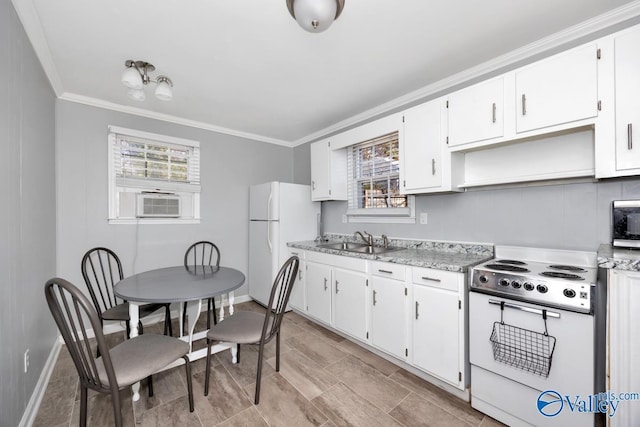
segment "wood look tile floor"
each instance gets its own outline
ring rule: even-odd
[[[141,399],[132,403],[130,388],[121,391],[123,422],[128,426],[329,426],[468,426],[484,427],[501,426],[498,422],[471,408],[469,404],[330,331],[290,311],[284,316],[282,331],[280,372],[275,372],[275,342],[270,343],[266,351],[260,404],[253,405],[258,354],[256,346],[243,346],[240,364],[232,364],[229,350],[213,356],[209,396],[204,396],[205,359],[192,362],[192,371],[195,412],[189,413],[184,366],[154,375],[154,396],[149,398],[144,382],[141,388]],[[62,348],[33,426],[61,427],[79,425],[80,402],[78,377],[68,352]],[[89,391],[88,426],[112,426],[113,418],[110,396]],[[253,302],[236,305],[236,310],[259,311],[263,308]],[[111,346],[125,338],[123,332],[107,336]],[[145,332],[162,333],[162,323],[145,326]],[[196,330],[204,329],[204,316],[201,317]],[[174,332],[179,328],[174,322]]]

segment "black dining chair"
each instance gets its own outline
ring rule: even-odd
[[[144,334],[125,341],[112,348],[108,347],[102,329],[102,322],[91,302],[78,288],[64,279],[54,278],[45,283],[45,295],[49,308],[62,336],[79,375],[81,388],[80,425],[87,426],[87,389],[110,394],[113,406],[115,426],[122,426],[121,404],[119,390],[147,378],[149,397],[153,396],[152,375],[180,358],[184,359],[185,365],[190,411],[194,412],[191,372],[188,354],[190,350],[189,344],[177,338],[156,334]],[[89,327],[93,329],[96,344],[101,356],[94,357],[91,343],[88,332]]]
[[[126,321],[127,337],[130,337],[129,318],[129,303],[118,300],[114,293],[114,285],[124,278],[122,266],[119,258],[112,250],[102,247],[96,247],[86,252],[82,258],[81,267],[82,274],[95,308],[103,325],[105,321]],[[165,320],[164,331],[165,335],[172,335],[170,304],[147,304],[139,306],[140,319],[150,315],[163,308],[165,309]],[[141,335],[143,330],[141,321],[138,325]]]
[[[213,266],[218,268],[220,264],[220,252],[217,246],[213,243],[209,241],[200,241],[191,245],[186,251],[184,257],[184,268],[203,266]],[[207,329],[211,328],[211,317],[213,317],[213,325],[217,324],[217,317],[215,305],[215,298],[209,298],[207,301]],[[182,316],[182,324],[186,325],[186,311],[187,303],[184,302]]]
[[[207,336],[208,353],[207,353],[204,395],[208,395],[210,371],[211,348],[214,341],[237,343],[237,362],[240,363],[240,344],[259,344],[259,350],[255,396],[255,405],[259,404],[261,376],[265,344],[276,338],[276,371],[280,370],[280,329],[282,320],[292,288],[296,280],[299,264],[298,256],[292,256],[284,263],[274,281],[269,300],[265,313],[259,313],[248,311],[240,311],[223,320],[208,331]]]

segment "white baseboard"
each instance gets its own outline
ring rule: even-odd
[[[62,338],[60,335],[56,341],[55,341],[33,392],[20,422],[19,427],[28,427],[32,426],[35,420],[41,403],[58,358],[63,342]]]

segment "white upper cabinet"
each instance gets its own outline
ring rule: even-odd
[[[311,197],[313,201],[334,200],[347,200],[346,181],[347,170],[346,155],[346,149],[332,150],[330,139],[310,144],[311,170]]]
[[[516,97],[516,131],[519,133],[577,121],[594,117],[598,115],[598,76],[597,63],[598,59],[597,44],[591,43],[562,53],[515,71]]]
[[[457,191],[458,180],[456,172],[457,162],[459,155],[450,153],[446,146],[446,142],[443,129],[446,129],[446,108],[444,99],[438,99],[413,107],[403,113],[403,126],[399,144],[401,165],[400,170],[401,190],[403,194],[424,193],[448,191]]]
[[[449,146],[455,146],[504,136],[504,76],[477,84],[454,93],[448,97],[448,124]]]
[[[615,161],[617,170],[640,169],[640,28],[615,37]]]

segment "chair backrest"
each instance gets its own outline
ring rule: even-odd
[[[199,241],[190,246],[185,253],[184,258],[184,264],[185,268],[192,266],[212,266],[219,267],[220,261],[220,252],[217,246],[211,242],[207,241]]]
[[[121,263],[118,257],[112,250],[102,247],[97,247],[87,251],[83,257],[81,264],[81,268],[83,277],[92,299],[95,308],[99,314],[120,303],[113,292],[114,285],[124,277]]]
[[[81,382],[87,387],[100,392],[111,392],[110,384],[117,388],[117,382],[109,352],[109,348],[104,337],[100,320],[94,307],[85,295],[76,287],[64,279],[54,278],[47,281],[45,285],[45,295],[49,308],[66,344],[68,350],[77,369]],[[95,351],[91,349],[91,343],[87,332],[89,328],[93,329],[97,346],[101,355],[99,359],[94,359]],[[108,379],[108,384],[103,383],[100,379],[98,366],[103,367]]]
[[[296,256],[291,256],[283,265],[280,269],[274,281],[272,288],[264,322],[262,334],[262,340],[266,342],[270,341],[279,331],[283,316],[288,303],[290,294],[297,277],[299,266],[299,258]]]

